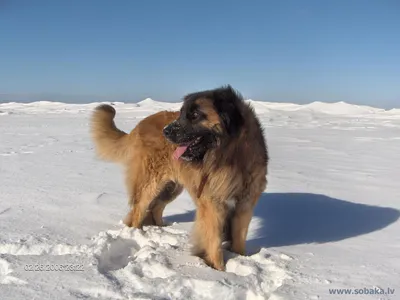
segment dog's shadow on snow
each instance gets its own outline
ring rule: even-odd
[[[318,194],[302,193],[263,193],[254,210],[254,217],[251,226],[254,230],[252,235],[248,239],[247,244],[250,248],[261,247],[274,247],[313,243],[323,243],[337,241],[361,235],[380,230],[395,222],[400,217],[400,211],[392,208],[373,206],[345,201]],[[165,218],[167,222],[189,222],[194,220],[194,210],[183,214],[170,216]]]

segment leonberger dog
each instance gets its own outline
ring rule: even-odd
[[[267,167],[269,158],[262,127],[253,109],[238,92],[229,85],[214,89],[191,93],[185,96],[180,111],[160,111],[145,118],[128,134],[116,127],[114,120],[116,110],[108,104],[102,104],[95,108],[91,121],[91,132],[97,155],[102,159],[120,163],[126,168],[126,183],[131,210],[124,219],[125,225],[140,228],[145,225],[163,226],[163,212],[167,204],[174,200],[186,188],[196,206],[196,213],[192,237],[192,254],[203,258],[206,264],[217,270],[225,270],[222,242],[227,241],[229,251],[244,255],[246,238],[254,207],[267,185]]]

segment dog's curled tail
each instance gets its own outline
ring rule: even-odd
[[[129,144],[129,135],[116,127],[114,120],[116,112],[112,106],[107,104],[101,104],[95,108],[94,112],[91,119],[91,136],[94,143],[96,152],[99,158],[109,161],[116,162],[124,162],[129,156],[130,149]]]

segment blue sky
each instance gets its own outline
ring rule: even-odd
[[[0,101],[14,100],[27,101],[43,99],[70,102],[84,102],[100,100],[138,101],[148,97],[162,101],[179,101],[185,93],[210,88],[229,83],[243,93],[245,97],[259,100],[304,103],[315,101],[342,101],[388,108],[400,106],[400,0],[366,1],[353,0],[317,1],[194,1],[162,0],[154,1],[48,0],[22,1],[0,0],[0,97]]]

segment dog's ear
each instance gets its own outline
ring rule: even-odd
[[[234,136],[239,133],[240,129],[244,122],[244,119],[241,113],[240,107],[242,104],[242,98],[232,87],[228,85],[229,86],[221,88],[214,90],[213,96],[214,105],[221,119],[226,130],[229,135]]]

